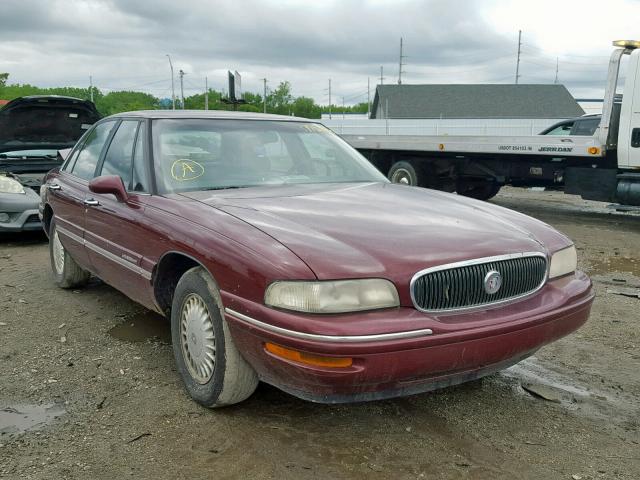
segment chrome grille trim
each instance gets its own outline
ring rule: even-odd
[[[548,279],[549,267],[549,256],[541,252],[525,252],[519,253],[479,258],[431,267],[417,272],[412,278],[410,284],[410,293],[413,305],[417,310],[427,313],[452,313],[496,306],[532,295],[542,288]],[[525,279],[520,276],[516,276],[516,282],[510,282],[502,287],[507,289],[507,293],[498,300],[480,303],[483,297],[484,292],[477,288],[470,288],[472,279],[481,276],[484,265],[494,262],[503,262],[501,274],[510,276],[516,274],[517,266],[508,260],[524,260],[537,257],[544,259],[544,274],[541,282],[533,288],[522,291],[526,286]],[[460,304],[465,292],[472,293],[471,297],[466,299],[466,306],[447,307],[442,295],[436,294],[444,290],[447,280],[449,270],[453,270],[450,275],[455,277],[455,282],[464,287],[457,290],[455,300]],[[433,280],[420,292],[416,292],[416,283],[424,276],[433,274]],[[431,308],[423,308],[426,296],[438,299]],[[462,267],[470,267],[470,269],[459,269]]]

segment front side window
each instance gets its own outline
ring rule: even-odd
[[[108,148],[101,170],[100,175],[115,175],[121,178],[126,188],[130,189],[132,165],[133,150],[139,123],[138,121],[124,120],[120,124]]]
[[[298,184],[361,182],[387,182],[386,178],[361,155],[324,126],[314,123],[279,121],[226,120],[221,119],[160,119],[153,122],[153,149],[154,169],[160,193]]]
[[[73,175],[77,176],[86,180],[93,178],[95,171],[102,149],[114,124],[112,120],[97,125],[88,135],[85,142],[76,159],[71,171]]]
[[[145,125],[143,122],[138,130],[138,133],[134,153],[132,175],[131,191],[138,192],[149,192],[149,185],[147,172],[144,159],[144,148],[146,136],[146,130]]]
[[[572,127],[573,127],[573,123],[567,123],[558,126],[547,132],[545,135],[570,135]]]

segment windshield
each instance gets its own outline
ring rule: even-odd
[[[155,170],[159,192],[164,193],[187,191],[250,187],[271,185],[351,182],[387,182],[386,178],[361,155],[324,126],[314,123],[279,121],[203,119],[160,119],[152,123]]]

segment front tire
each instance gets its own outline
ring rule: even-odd
[[[255,390],[258,384],[257,374],[241,355],[234,343],[224,317],[222,300],[218,289],[213,279],[202,267],[194,267],[183,275],[177,285],[174,293],[171,312],[171,326],[173,350],[178,371],[190,396],[198,403],[209,408],[216,408],[241,402],[250,396]]]
[[[60,240],[56,226],[55,219],[52,219],[49,234],[49,250],[54,281],[59,288],[68,289],[75,288],[83,286],[87,284],[90,278],[90,273],[79,266],[64,247]]]

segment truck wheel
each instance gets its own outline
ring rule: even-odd
[[[60,240],[56,227],[55,219],[52,218],[49,233],[49,246],[50,258],[54,281],[57,286],[66,289],[75,288],[86,285],[90,278],[90,273],[79,266],[63,246]]]
[[[421,185],[421,179],[418,173],[412,164],[406,161],[398,161],[392,165],[388,173],[388,178],[391,182],[404,185],[417,186]]]
[[[481,200],[487,200],[494,197],[501,189],[501,185],[494,181],[490,180],[458,180],[456,190],[459,195],[461,195]]]
[[[258,384],[257,374],[241,355],[234,343],[224,317],[222,300],[216,284],[203,267],[194,267],[187,271],[178,282],[174,293],[171,312],[171,328],[173,349],[178,371],[190,396],[198,403],[209,408],[221,407],[241,402],[250,396],[255,390]]]

